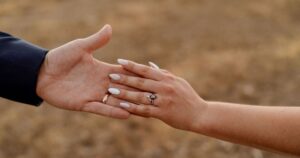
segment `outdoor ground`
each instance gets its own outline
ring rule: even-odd
[[[143,0],[0,0],[0,30],[7,32],[49,49],[53,48],[76,38],[84,37],[97,31],[107,22],[113,26],[113,39],[107,47],[97,52],[96,57],[104,61],[115,63],[117,58],[125,58],[144,63],[150,60],[182,77],[186,78],[204,99],[212,100],[267,105],[285,105],[300,106],[300,1],[294,0]],[[278,155],[239,145],[235,145],[192,133],[173,129],[161,122],[153,119],[133,118],[126,121],[114,120],[90,114],[64,111],[45,104],[38,108],[0,99],[0,158],[177,158],[290,158],[291,156]]]

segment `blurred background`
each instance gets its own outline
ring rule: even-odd
[[[97,58],[106,62],[115,63],[117,58],[123,58],[145,63],[150,60],[180,76],[188,80],[203,98],[210,100],[267,105],[300,105],[299,95],[300,89],[300,1],[296,0],[152,0],[145,1],[135,0],[0,0],[0,30],[7,32],[49,49],[54,48],[69,41],[80,37],[84,37],[97,31],[106,23],[111,24],[113,28],[113,38],[109,45],[95,54]],[[58,158],[142,158],[197,158],[201,157],[214,158],[288,158],[292,156],[274,154],[205,137],[200,135],[173,129],[157,120],[152,119],[132,118],[126,121],[115,120],[89,114],[65,111],[57,109],[45,104],[38,108],[0,99],[0,158],[8,158]]]

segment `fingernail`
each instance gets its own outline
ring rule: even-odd
[[[110,74],[109,77],[113,80],[117,80],[115,81],[120,80],[121,76],[120,78],[120,75],[116,74]]]
[[[120,94],[120,90],[116,88],[109,88],[108,90],[111,94],[115,95],[119,95]]]
[[[151,67],[155,69],[160,69],[159,66],[154,63],[150,61],[151,62],[148,62],[150,66]]]
[[[127,65],[128,64],[128,60],[122,59],[118,59],[117,62],[121,65]]]
[[[128,103],[122,102],[120,103],[120,107],[125,108],[129,108],[130,106]]]

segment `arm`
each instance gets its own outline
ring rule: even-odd
[[[40,67],[44,60],[47,50],[31,44],[5,33],[0,32],[0,92],[0,96],[9,99],[38,106],[37,105],[41,104],[42,100],[36,93],[36,84]]]
[[[138,88],[146,92],[145,93],[128,91],[128,90],[114,88],[109,90],[114,96],[128,101],[119,105],[132,113],[148,117],[155,117],[176,128],[195,132],[209,136],[233,142],[255,147],[274,151],[283,152],[300,155],[300,108],[296,107],[276,107],[258,106],[242,105],[227,103],[208,102],[199,97],[190,84],[183,79],[176,76],[164,70],[160,70],[152,68],[129,61],[119,59],[119,63],[127,70],[135,73],[143,77],[143,78],[129,76],[116,74],[110,75],[113,81],[117,83]],[[153,106],[146,97],[153,92],[158,97],[154,101]]]
[[[295,154],[300,155],[300,107],[287,107],[255,106],[216,102],[208,102],[208,105],[202,116],[197,117],[197,122],[201,122],[201,124],[193,124],[192,131],[200,133],[209,136],[225,140],[232,142],[246,145],[269,150]],[[200,102],[199,106],[202,106]]]
[[[110,26],[106,25],[102,30],[88,37],[74,40],[54,49],[50,50],[46,55],[44,50],[20,40],[14,38],[6,34],[1,34],[0,43],[0,92],[0,96],[25,103],[37,105],[43,100],[53,106],[63,109],[86,112],[93,113],[110,117],[122,119],[126,119],[130,116],[129,112],[116,106],[122,101],[119,99],[109,97],[105,105],[102,101],[107,92],[107,88],[111,83],[108,77],[108,73],[127,73],[121,66],[108,64],[98,60],[93,57],[93,53],[107,44],[111,38],[112,30]],[[126,89],[128,87],[122,87]]]

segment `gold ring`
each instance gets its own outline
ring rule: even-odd
[[[102,100],[103,103],[106,104],[110,95],[108,94],[106,94]]]

